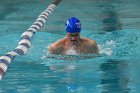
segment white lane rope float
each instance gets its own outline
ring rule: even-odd
[[[8,67],[10,63],[11,63],[15,56],[20,55],[22,55],[26,53],[30,47],[31,45],[31,39],[35,33],[36,32],[44,25],[48,17],[57,5],[61,0],[56,0],[48,6],[38,17],[35,21],[27,30],[23,32],[19,41],[18,45],[13,51],[9,52],[6,54],[0,57],[0,81],[4,75],[5,74]]]

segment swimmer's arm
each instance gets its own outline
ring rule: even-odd
[[[48,50],[49,54],[62,54],[62,48],[57,44],[55,43],[51,45],[48,47]]]
[[[62,47],[63,43],[63,39],[61,39],[57,41],[52,44],[48,47],[48,52],[51,54],[63,54],[63,45]]]
[[[48,53],[51,54],[57,54],[57,48],[55,46],[51,45],[49,45],[48,49]]]
[[[91,53],[99,54],[99,50],[96,42],[94,41],[92,41],[90,45],[90,49],[89,47]]]

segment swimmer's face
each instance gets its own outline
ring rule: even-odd
[[[77,41],[80,37],[80,33],[79,32],[75,33],[69,33],[68,31],[67,36],[72,42],[73,42]]]

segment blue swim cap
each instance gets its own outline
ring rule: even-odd
[[[65,27],[66,32],[72,33],[76,33],[79,32],[80,34],[81,29],[81,25],[80,21],[76,18],[74,17],[69,18],[66,22]]]

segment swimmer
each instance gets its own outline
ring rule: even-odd
[[[55,42],[50,45],[49,44],[48,51],[51,54],[58,54],[63,55],[72,54],[68,51],[70,51],[74,54],[98,54],[99,52],[98,53],[98,48],[96,42],[93,40],[87,38],[81,37],[80,36],[81,29],[81,25],[80,21],[76,18],[74,17],[70,17],[72,18],[69,18],[66,22],[65,26],[66,34],[65,38],[63,38]]]

